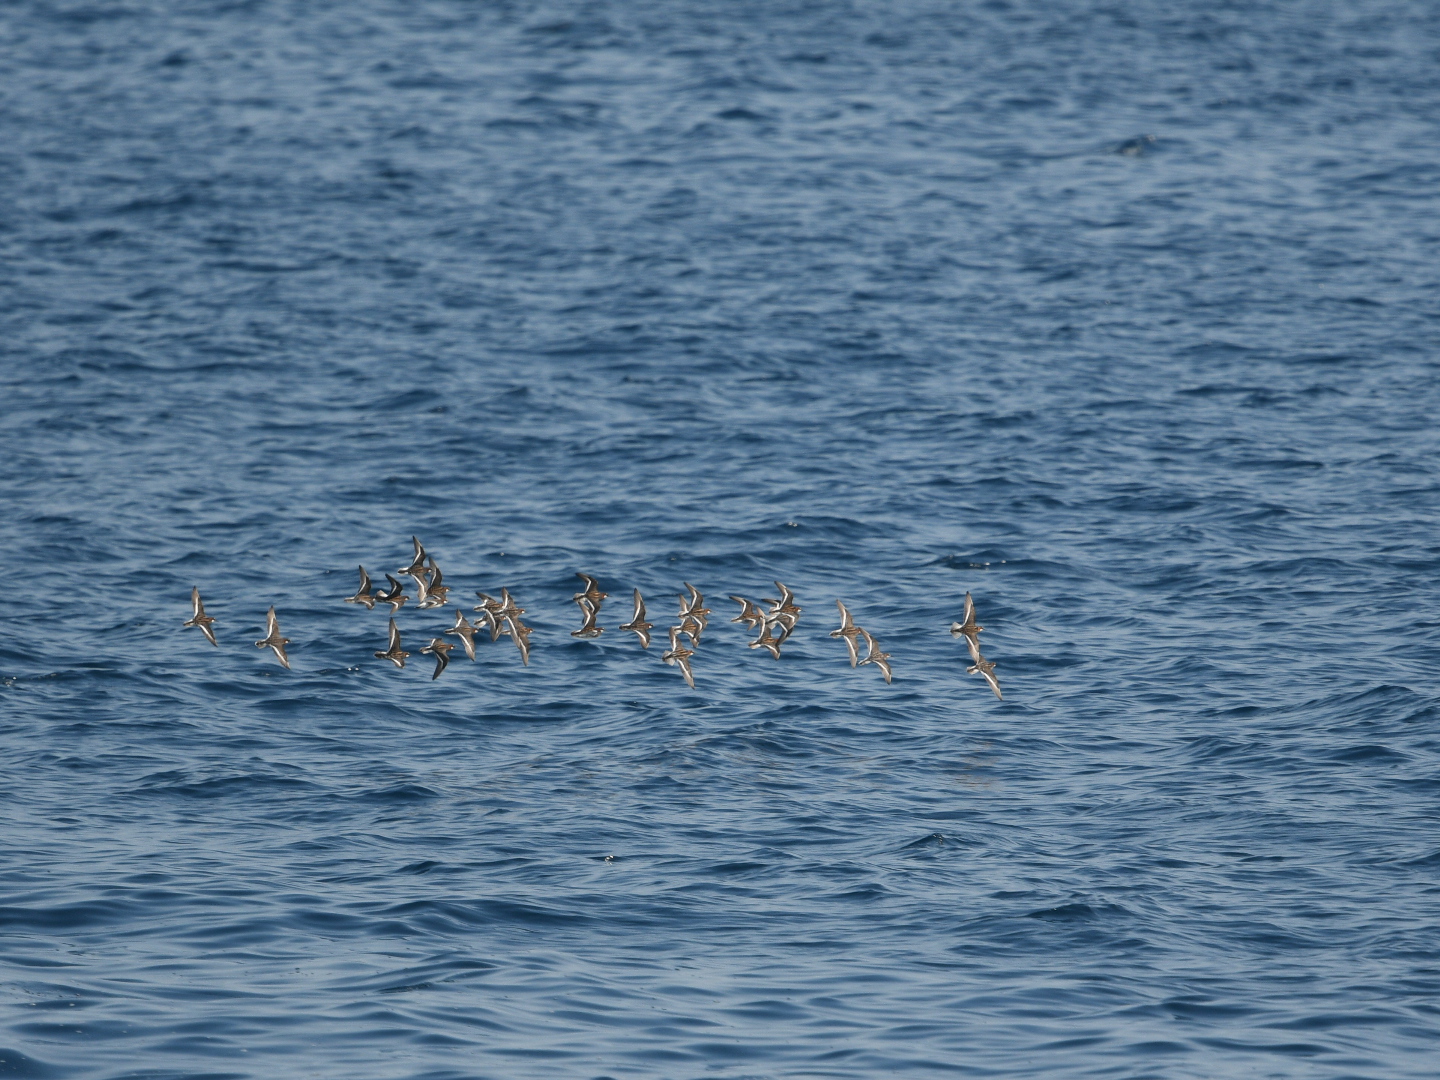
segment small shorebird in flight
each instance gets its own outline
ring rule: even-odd
[[[433,638],[429,645],[422,648],[422,654],[435,655],[437,663],[432,677],[432,681],[438,678],[448,665],[448,652],[455,647],[441,638]]]
[[[492,642],[497,640],[501,632],[500,625],[502,617],[500,613],[504,606],[502,602],[482,592],[477,591],[476,596],[481,599],[482,603],[472,609],[481,616],[477,623],[477,628],[481,626],[489,626]]]
[[[525,613],[525,609],[519,607],[509,593],[508,588],[502,587],[500,606],[494,613],[497,621],[497,631],[495,635],[497,639],[500,634],[512,634],[512,625],[522,625],[519,618]],[[528,658],[528,638],[524,651]],[[528,628],[524,628],[526,634],[530,633]]]
[[[703,606],[703,595],[696,590],[689,582],[683,583],[689,594],[688,598],[682,595],[680,599],[680,615],[682,620],[688,618],[692,620],[697,624],[699,632],[692,634],[692,639],[697,645],[699,641],[699,635],[708,625],[708,616],[712,610]]]
[[[757,630],[766,622],[764,612],[756,605],[745,597],[730,595],[730,599],[741,604],[742,608],[741,613],[730,621],[734,623],[743,623],[749,625],[752,630]]]
[[[859,661],[859,665],[868,664],[874,664],[882,673],[887,684],[891,684],[892,672],[889,662],[890,654],[882,652],[874,638],[866,631],[860,629],[860,635],[868,646],[867,655]]]
[[[427,558],[427,552],[417,537],[412,536],[412,542],[414,546],[414,555],[410,564],[396,571],[402,575],[409,575],[413,576],[424,571]]]
[[[704,627],[701,622],[688,613],[683,613],[676,629],[680,633],[684,634],[690,638],[692,646],[698,646]]]
[[[375,651],[375,658],[391,660],[398,668],[404,668],[405,660],[410,654],[402,649],[400,634],[394,618],[392,616],[389,621],[389,632],[388,647],[386,651]]]
[[[417,609],[431,609],[444,606],[447,601],[449,587],[443,585],[443,578],[440,568],[431,556],[429,560],[428,570],[413,574],[420,595],[417,599]]]
[[[765,613],[767,623],[779,625],[783,631],[776,641],[782,642],[788,638],[793,631],[802,609],[794,603],[794,594],[780,581],[775,582],[781,594],[780,599],[762,598],[763,601],[772,605],[771,610]]]
[[[839,628],[830,632],[829,636],[833,638],[842,638],[847,646],[852,668],[857,666],[859,657],[856,639],[863,633],[862,629],[854,624],[851,614],[842,602],[837,599],[836,604],[841,616],[842,622]]]
[[[374,599],[376,603],[384,603],[391,605],[391,615],[395,614],[406,602],[409,598],[403,593],[404,585],[393,576],[387,573],[386,577],[390,584],[390,589],[384,592],[374,593]]]
[[[640,639],[643,648],[648,649],[650,642],[650,631],[653,627],[652,623],[646,621],[646,612],[644,602],[639,589],[637,587],[634,591],[634,614],[631,622],[620,625],[617,629],[635,632]]]
[[[971,594],[968,590],[965,597],[962,621],[952,622],[950,631],[953,636],[964,636],[972,643],[972,649],[978,649],[978,634],[985,629],[977,623],[974,602]]]
[[[571,636],[579,638],[591,639],[599,636],[604,632],[603,628],[596,625],[598,609],[586,596],[581,596],[577,601],[584,615],[584,621],[581,628],[571,632]]]
[[[444,633],[459,636],[467,656],[472,661],[476,660],[475,647],[475,636],[480,627],[473,625],[466,619],[462,610],[458,607],[455,613],[456,623]]]
[[[508,588],[502,587],[501,606],[498,613],[502,618],[513,617],[518,620],[519,616],[523,615],[526,609],[519,607],[509,593]]]
[[[966,669],[968,674],[981,674],[985,679],[998,699],[1003,700],[1003,695],[997,678],[994,673],[996,665],[982,656],[975,641],[972,637],[968,642],[974,664]]]
[[[353,596],[346,598],[343,602],[363,604],[367,610],[373,610],[377,599],[373,591],[371,579],[362,564],[359,568],[360,578],[360,587]]]
[[[415,582],[417,589],[417,607],[422,605],[429,595],[431,576],[431,572],[428,566],[423,566],[418,569],[410,568],[399,571],[401,577],[408,576]],[[427,561],[429,557],[427,553],[424,557]]]
[[[520,622],[518,615],[506,614],[505,621],[507,628],[505,632],[510,634],[521,654],[523,663],[527,668],[530,652],[529,635],[533,632],[533,628],[525,626]]]
[[[255,642],[257,648],[269,648],[273,650],[280,662],[287,669],[291,668],[285,647],[291,640],[282,636],[278,624],[274,608],[272,605],[267,613],[267,636],[262,640]]]
[[[780,644],[785,638],[777,638],[772,635],[773,624],[769,621],[764,621],[761,634],[753,641],[749,643],[749,648],[763,648],[770,652],[773,657],[778,660],[780,656]]]
[[[599,588],[598,581],[586,573],[577,573],[576,576],[582,579],[586,585],[586,589],[573,595],[571,599],[578,603],[585,600],[592,606],[598,614],[603,601],[608,595]]]
[[[680,631],[679,627],[670,627],[669,632],[670,649],[663,652],[661,658],[666,664],[679,667],[685,680],[690,687],[694,688],[694,679],[690,661],[693,651],[680,645],[678,639]]]
[[[215,619],[206,614],[197,587],[192,587],[192,601],[193,613],[192,618],[184,622],[183,626],[187,628],[194,627],[199,628],[212,645],[219,647],[212,628]]]

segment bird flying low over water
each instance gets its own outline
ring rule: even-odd
[[[680,595],[680,609],[679,613],[683,621],[689,619],[696,625],[693,633],[689,632],[693,642],[698,645],[700,636],[708,625],[708,616],[712,610],[703,606],[703,595],[696,590],[689,582],[684,583],[688,596]]]
[[[391,608],[391,615],[395,614],[406,602],[408,598],[403,591],[404,585],[393,576],[387,573],[386,577],[391,586],[389,590],[374,594],[375,602],[389,604]]]
[[[504,606],[502,602],[482,592],[477,591],[476,595],[483,602],[472,610],[481,615],[476,627],[489,626],[492,642],[497,641],[501,631],[501,612]]]
[[[859,661],[859,665],[874,664],[881,671],[887,684],[891,684],[892,672],[889,662],[890,654],[882,652],[874,638],[866,631],[862,629],[858,632],[868,646],[867,655]]]
[[[360,587],[353,596],[346,598],[343,602],[363,604],[367,610],[373,610],[378,597],[373,593],[371,579],[362,564],[359,568],[360,578]]]
[[[524,626],[519,620],[518,614],[507,614],[505,618],[506,632],[510,634],[520,652],[524,666],[528,667],[530,651],[529,636],[533,631],[532,627]],[[524,609],[515,609],[520,612]]]
[[[749,648],[763,648],[770,652],[773,657],[778,660],[780,656],[780,644],[785,638],[775,638],[772,633],[773,625],[770,621],[764,621],[761,634],[753,641],[749,642]]]
[[[602,591],[599,587],[598,581],[588,574],[577,572],[576,576],[582,579],[586,586],[585,590],[572,595],[572,600],[578,603],[587,602],[598,612],[604,600],[609,594]]]
[[[640,639],[643,648],[648,649],[650,642],[650,631],[653,627],[652,623],[646,621],[646,611],[644,602],[639,589],[637,587],[634,591],[634,613],[631,621],[619,626],[619,630],[635,632]]]
[[[274,607],[272,605],[267,612],[267,636],[263,639],[254,643],[257,648],[269,648],[273,650],[280,662],[287,669],[291,669],[285,647],[291,640],[281,635]]]
[[[429,609],[443,607],[447,600],[449,588],[443,585],[443,574],[432,556],[428,556],[428,570],[412,574],[420,594],[417,600],[417,609]]]
[[[206,614],[197,587],[192,587],[192,602],[193,614],[191,619],[185,621],[183,626],[187,628],[194,627],[200,629],[208,641],[214,646],[219,646],[211,626],[216,620]]]
[[[830,632],[829,637],[843,639],[847,646],[852,668],[856,667],[859,659],[859,655],[856,640],[863,631],[854,624],[851,614],[842,602],[837,599],[836,604],[841,616],[842,622],[839,628]]]
[[[412,541],[414,548],[414,555],[410,564],[401,568],[396,572],[402,575],[409,575],[413,576],[421,572],[425,569],[427,554],[425,549],[417,537],[412,536]]]
[[[978,649],[978,634],[985,629],[977,623],[974,602],[971,594],[968,590],[965,596],[962,621],[952,622],[950,631],[953,636],[966,636]]]
[[[690,657],[694,654],[692,649],[686,648],[679,644],[678,637],[681,630],[677,627],[671,627],[669,631],[670,649],[662,653],[662,659],[666,664],[679,667],[685,680],[690,687],[694,688],[695,684],[690,662]]]
[[[702,624],[690,614],[686,613],[682,615],[677,631],[689,637],[693,646],[698,646],[704,628]]]
[[[517,619],[525,613],[526,609],[519,607],[509,592],[507,587],[502,587],[501,602],[499,613],[502,618],[513,617]]]
[[[456,623],[444,633],[459,636],[467,656],[472,661],[476,660],[475,647],[475,636],[479,628],[469,623],[461,609],[457,608],[455,612]]]
[[[405,667],[405,660],[410,654],[402,649],[400,634],[394,618],[392,616],[389,621],[389,629],[388,648],[384,651],[377,651],[373,654],[379,659],[388,659],[399,668]]]
[[[596,579],[583,572],[575,575],[584,581],[586,588],[582,591],[574,594],[571,599],[581,608],[583,619],[581,628],[570,633],[573,637],[589,639],[599,637],[604,630],[595,623],[601,606],[608,594],[601,590]]]
[[[974,603],[971,593],[967,591],[965,595],[962,621],[952,622],[950,631],[953,636],[965,638],[973,663],[967,670],[967,674],[978,674],[982,675],[998,699],[1003,700],[1003,695],[997,678],[994,673],[996,664],[984,658],[980,650],[979,633],[986,629],[977,622]]]
[[[765,623],[765,614],[760,608],[747,598],[731,594],[730,599],[742,605],[741,613],[730,621],[734,623],[744,623],[750,626],[752,630],[757,630]]]
[[[579,638],[591,639],[599,636],[605,631],[595,623],[598,613],[598,607],[592,604],[588,597],[581,596],[577,601],[583,613],[584,619],[581,629],[571,631],[571,636]]]
[[[781,582],[775,581],[777,588],[780,592],[780,599],[762,598],[763,601],[772,605],[771,610],[765,614],[767,624],[779,625],[782,631],[776,642],[784,642],[794,630],[799,615],[803,609],[794,603],[795,599],[794,594]]]
[[[438,678],[448,665],[448,652],[455,647],[441,638],[433,638],[429,644],[421,649],[422,654],[436,656],[437,665],[432,676],[432,681]]]
[[[997,678],[994,673],[996,666],[994,662],[986,660],[980,652],[977,642],[971,636],[968,640],[969,648],[974,664],[966,669],[968,674],[979,674],[983,676],[998,699],[1003,700],[1003,695]]]
[[[520,647],[527,667],[529,647],[528,635],[533,628],[524,627],[520,620],[526,609],[519,607],[509,593],[508,588],[502,587],[500,605],[494,612],[497,628],[492,632],[496,640],[500,634],[514,636],[517,626],[523,631],[524,644],[517,640],[517,647]]]

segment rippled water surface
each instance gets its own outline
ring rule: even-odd
[[[0,536],[9,566],[0,669],[0,1075],[55,1078],[1024,1077],[1434,1077],[1440,1054],[1440,482],[1440,13],[1426,3],[553,3],[55,2],[0,7]],[[402,672],[381,660],[387,616],[344,604],[362,563],[378,577],[405,564],[420,535],[463,604],[508,585],[536,627],[528,669],[505,637],[432,679],[421,648],[452,616],[407,605],[396,617],[412,659]],[[688,580],[716,612],[694,660],[696,689],[616,627],[639,586],[662,633]],[[727,595],[768,596],[780,578],[806,609],[779,662],[748,648]],[[992,696],[947,628],[972,590],[1006,698]],[[893,656],[893,686],[829,638],[839,597]],[[598,641],[574,640],[576,571],[595,573],[609,593]],[[272,603],[291,642],[292,671],[253,646]],[[204,595],[221,647],[182,627],[192,585]]]

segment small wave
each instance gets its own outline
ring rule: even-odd
[[[1068,922],[1081,922],[1130,914],[1123,907],[1110,903],[1092,903],[1079,901],[1064,904],[1029,912],[1023,917],[1063,923]]]
[[[441,797],[441,793],[426,785],[415,782],[403,782],[376,789],[368,790],[350,797],[359,801],[386,804],[401,804],[425,801]]]
[[[17,1080],[61,1080],[75,1074],[75,1070],[48,1064],[15,1050],[0,1047],[0,1077],[13,1077]]]

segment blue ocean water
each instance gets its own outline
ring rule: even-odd
[[[1426,3],[843,3],[37,0],[0,6],[0,529],[10,580],[0,652],[0,1076],[72,1078],[1005,1077],[1434,1077],[1440,1057],[1440,438],[1440,9]],[[536,627],[528,669],[504,637],[431,681],[429,657],[383,663],[386,615],[345,604],[363,562],[377,577],[406,563],[420,535],[461,600],[508,585]],[[716,612],[694,660],[696,689],[615,627],[639,586],[662,633],[688,580]],[[748,648],[726,595],[771,596],[780,578],[806,609],[779,662]],[[1006,698],[994,699],[947,629],[971,590]],[[829,638],[839,598],[894,657],[893,686]],[[610,593],[597,642],[574,641],[576,571],[595,573]],[[412,653],[452,620],[409,604],[396,617]],[[290,639],[291,672],[254,645],[272,603]],[[221,647],[182,627],[193,585],[204,595]]]

